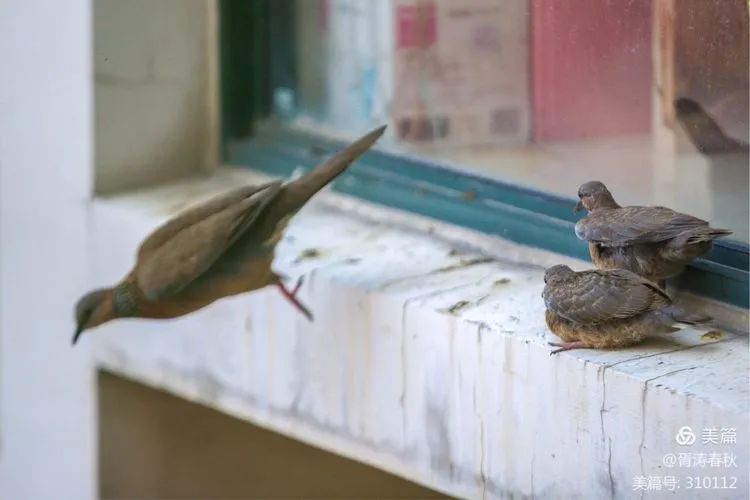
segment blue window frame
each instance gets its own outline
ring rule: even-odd
[[[576,200],[476,175],[444,162],[373,150],[334,183],[334,189],[366,200],[401,209],[498,236],[520,243],[583,259],[589,259],[587,245],[576,238],[573,228],[579,217],[572,210]],[[294,64],[294,0],[221,0],[221,46],[223,149],[225,162],[246,167],[276,176],[289,176],[297,167],[310,168],[343,145],[324,136],[294,130],[275,120],[262,127],[256,125],[271,118],[275,88],[295,89],[296,79]],[[694,262],[673,283],[679,288],[748,309],[748,244],[729,239],[718,240],[711,254]]]

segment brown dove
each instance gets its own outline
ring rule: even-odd
[[[730,230],[713,228],[704,220],[660,206],[647,207],[639,206],[621,207],[603,183],[592,181],[581,185],[578,191],[579,202],[575,206],[577,212],[584,206],[590,213],[575,224],[575,232],[578,238],[588,242],[591,259],[599,269],[626,269],[655,282],[664,288],[664,280],[681,272],[690,261],[707,254],[711,250],[714,239],[732,234]]]
[[[310,312],[295,298],[300,283],[291,291],[284,286],[279,276],[271,270],[275,248],[289,220],[312,196],[345,170],[383,134],[385,127],[380,127],[359,139],[304,176],[285,184],[280,181],[234,189],[184,211],[155,230],[140,246],[134,268],[114,287],[91,291],[79,300],[75,309],[77,326],[73,339],[74,345],[82,331],[115,319],[132,317],[161,319],[178,317],[197,310],[221,298],[259,289],[269,285],[276,285],[284,296],[311,320]]]
[[[562,339],[563,343],[549,343],[559,348],[550,354],[577,348],[618,348],[638,343],[648,336],[675,331],[674,323],[696,324],[711,321],[709,317],[689,314],[673,304],[668,295],[654,283],[624,269],[608,270],[591,270],[576,272],[564,265],[557,265],[547,269],[544,276],[545,286],[542,296],[546,307],[545,319],[550,330]]]
[[[747,155],[749,150],[748,142],[739,141],[727,135],[718,124],[704,109],[699,103],[692,99],[683,96],[674,101],[675,116],[688,135],[691,141],[701,153],[710,156],[729,153],[738,153]]]

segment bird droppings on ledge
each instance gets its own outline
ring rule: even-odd
[[[449,307],[440,311],[446,312],[453,315],[459,315],[460,311],[464,309],[472,303],[466,300],[460,300]]]
[[[305,260],[313,259],[318,258],[322,255],[321,251],[315,248],[307,248],[301,251],[297,257],[292,263],[297,264]]]
[[[463,268],[464,267],[473,266],[475,265],[489,263],[493,261],[493,259],[488,257],[480,257],[478,258],[460,259],[458,263],[451,265],[442,267],[434,271],[436,273],[443,273]]]
[[[478,331],[481,335],[482,331],[492,328],[491,327],[486,321],[467,319],[465,321],[470,324],[475,325],[478,327]]]
[[[712,330],[708,332],[701,335],[701,340],[706,342],[720,340],[724,336],[723,332],[716,330]]]

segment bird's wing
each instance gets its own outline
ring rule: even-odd
[[[583,218],[577,223],[575,228],[576,234],[580,239],[601,244],[605,246],[627,246],[635,244],[661,242],[671,239],[688,230],[709,225],[705,221],[689,215],[680,213],[665,207],[646,207],[633,206],[615,209],[596,211]]]
[[[195,217],[192,224],[184,224],[157,248],[148,252],[136,267],[135,276],[138,285],[148,300],[159,300],[177,293],[209,269],[236,240],[249,229],[265,207],[279,193],[281,182],[275,182],[266,185],[243,199],[230,204],[222,210],[214,212],[203,218]]]
[[[273,182],[264,184],[240,187],[215,196],[204,202],[183,211],[154,230],[143,242],[137,251],[137,262],[145,261],[164,244],[182,230],[199,222],[257,193],[264,191],[278,182]]]
[[[607,271],[594,270],[578,273],[565,281],[547,285],[543,293],[546,307],[568,320],[583,324],[596,324],[608,320],[629,318],[670,302],[669,297],[654,284],[628,271],[622,270]]]

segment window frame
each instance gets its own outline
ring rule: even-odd
[[[333,184],[334,190],[372,202],[411,212],[504,238],[522,244],[590,261],[587,245],[575,237],[574,224],[583,216],[572,213],[576,200],[471,173],[460,166],[432,159],[392,153],[374,149],[366,154]],[[285,178],[298,168],[310,169],[326,157],[342,147],[345,143],[312,133],[277,126],[257,127],[258,123],[271,115],[273,89],[282,86],[295,90],[294,46],[294,0],[220,0],[222,146],[224,162]],[[717,241],[709,255],[690,264],[685,271],[671,282],[680,289],[747,309],[749,305],[749,245],[735,240],[723,239]]]

